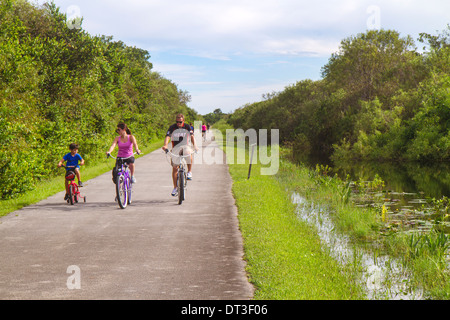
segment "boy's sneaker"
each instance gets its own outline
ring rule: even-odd
[[[64,200],[66,200],[70,197],[69,196],[68,194],[65,194]]]
[[[177,193],[177,188],[174,188],[171,194],[173,196],[177,196],[178,192]]]
[[[80,180],[78,183],[78,187],[83,187],[84,186],[82,182]]]
[[[136,183],[136,180],[134,176],[132,176],[131,179],[131,181],[133,184]]]
[[[187,180],[192,180],[192,174],[193,173],[189,172],[187,174]]]

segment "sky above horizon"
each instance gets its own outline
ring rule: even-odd
[[[188,91],[191,99],[188,105],[202,115],[219,108],[227,114],[246,104],[263,100],[263,94],[281,91],[286,87],[304,79],[321,80],[321,70],[333,53],[337,51],[342,40],[371,29],[392,29],[398,31],[402,37],[410,35],[416,42],[417,48],[423,46],[417,40],[419,33],[424,32],[435,35],[446,29],[450,21],[450,0],[429,0],[425,1],[411,0],[330,0],[313,2],[301,0],[159,0],[53,0],[55,4],[70,18],[83,17],[82,28],[92,35],[112,36],[114,40],[149,51],[154,70],[175,83],[180,90]],[[47,1],[35,0],[39,5]]]

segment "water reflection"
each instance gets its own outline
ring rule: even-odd
[[[356,162],[332,161],[325,157],[314,157],[306,158],[294,152],[294,158],[297,162],[301,162],[315,169],[316,164],[327,165],[333,168],[334,171],[344,180],[348,174],[352,180],[372,180],[377,173],[382,180],[386,182],[386,189],[395,192],[416,193],[431,198],[442,198],[443,196],[450,197],[450,162],[444,162],[429,164],[425,164],[414,162],[387,162],[365,161]]]
[[[396,260],[386,255],[376,255],[372,252],[359,250],[352,244],[350,238],[343,234],[338,233],[327,210],[321,207],[309,202],[297,193],[292,193],[292,202],[297,205],[297,212],[298,218],[316,227],[324,249],[328,251],[332,257],[342,264],[348,264],[358,260],[362,268],[360,282],[365,285],[368,299],[411,300],[419,300],[423,298],[423,291],[414,287],[409,278],[408,271]]]
[[[411,163],[363,162],[354,163],[338,162],[334,162],[331,166],[340,177],[345,179],[348,174],[352,180],[364,179],[362,180],[371,180],[377,174],[386,184],[386,190],[395,192],[414,193],[420,194],[424,197],[434,198],[438,199],[444,196],[450,197],[450,163],[440,163],[432,165],[427,165],[416,163]]]

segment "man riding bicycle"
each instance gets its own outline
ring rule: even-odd
[[[190,180],[192,179],[192,167],[193,163],[192,158],[192,149],[189,144],[189,139],[197,152],[198,148],[195,141],[195,140],[193,131],[189,125],[184,123],[184,115],[179,113],[176,117],[176,123],[170,126],[166,134],[166,137],[164,141],[164,146],[161,148],[165,151],[168,150],[168,145],[171,140],[172,144],[172,153],[176,154],[185,155],[191,155],[191,157],[187,158],[187,166],[188,168],[187,179]],[[172,176],[173,184],[174,188],[172,192],[172,196],[177,196],[177,175],[179,163],[175,163],[172,158]]]

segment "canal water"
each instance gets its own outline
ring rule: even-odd
[[[359,206],[385,205],[388,220],[391,225],[400,224],[403,230],[424,231],[435,230],[450,234],[450,216],[442,213],[438,214],[433,210],[433,199],[450,198],[450,163],[439,163],[431,165],[427,165],[416,163],[394,163],[372,162],[347,163],[343,162],[335,163],[316,160],[310,164],[313,169],[317,163],[331,167],[331,175],[337,174],[343,180],[350,179],[354,188],[359,183],[369,182],[377,178],[383,181],[384,185],[363,199],[353,198]],[[337,232],[326,208],[322,208],[294,193],[291,200],[297,205],[297,212],[299,218],[315,226],[325,247],[335,259],[345,264],[358,260],[361,265],[361,283],[366,287],[368,299],[414,300],[423,298],[423,292],[418,288],[413,287],[410,282],[408,272],[401,264],[391,257],[377,254],[372,250],[359,249],[353,245],[348,237]]]
[[[450,162],[430,164],[391,162],[363,162],[355,163],[335,162],[330,164],[334,171],[342,178],[345,178],[348,174],[352,180],[372,180],[377,174],[386,184],[386,190],[399,193],[416,194],[420,197],[424,198],[442,198],[443,196],[450,197]]]
[[[353,187],[359,182],[367,182],[372,181],[377,177],[384,182],[384,186],[363,199],[355,198],[351,200],[358,202],[360,206],[385,205],[389,221],[393,224],[401,224],[403,228],[408,228],[423,231],[435,230],[450,234],[450,212],[436,212],[432,199],[439,200],[445,197],[450,198],[450,163],[446,162],[431,164],[388,162],[360,162],[354,163],[321,161],[325,165],[329,165],[332,169],[330,174],[336,174],[343,180],[348,178],[353,182]],[[320,163],[320,161],[310,163],[316,163]]]
[[[339,262],[345,265],[356,262],[361,271],[359,280],[362,286],[365,287],[368,299],[373,300],[419,300],[423,298],[423,292],[418,288],[414,287],[409,279],[408,271],[404,268],[401,263],[386,255],[378,255],[368,250],[359,249],[351,243],[350,239],[345,235],[337,232],[330,216],[326,208],[321,207],[309,202],[297,193],[293,193],[291,198],[293,203],[297,205],[297,212],[298,218],[315,227],[321,240],[322,248],[328,252],[334,258]]]

